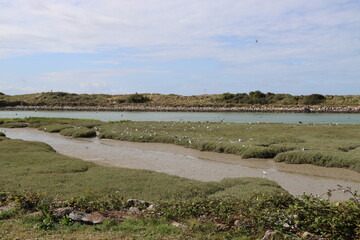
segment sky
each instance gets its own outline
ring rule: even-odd
[[[189,95],[230,93],[240,93],[258,90],[263,92],[284,93],[303,95],[315,93],[337,95],[360,94],[360,0],[158,0],[0,0],[0,92],[11,95],[56,91],[79,93],[128,94],[133,92]]]

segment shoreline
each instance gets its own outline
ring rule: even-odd
[[[344,107],[334,106],[295,106],[289,107],[281,106],[283,107],[261,106],[250,106],[228,107],[191,107],[175,106],[177,107],[169,106],[144,106],[140,105],[136,106],[132,105],[126,105],[122,106],[22,106],[0,107],[0,111],[104,111],[145,112],[251,112],[274,113],[360,113],[360,106],[348,106]]]

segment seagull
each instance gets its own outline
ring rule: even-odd
[[[258,41],[260,40],[256,40],[256,43],[260,42]]]

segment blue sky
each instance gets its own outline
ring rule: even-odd
[[[80,93],[126,94],[135,92],[191,95],[230,92],[247,92],[255,90],[278,93],[288,93],[296,95],[316,93],[337,95],[360,94],[360,0],[232,0],[103,0],[0,0],[0,92],[13,95],[49,91],[62,91]]]

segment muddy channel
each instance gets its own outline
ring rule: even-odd
[[[304,193],[311,193],[317,195],[326,195],[327,189],[335,189],[339,185],[351,187],[354,190],[360,191],[360,173],[345,169],[320,167],[304,164],[303,165],[293,164],[277,163],[272,160],[264,159],[243,159],[239,156],[235,155],[200,151],[170,144],[152,143],[141,143],[127,142],[112,140],[101,140],[96,138],[90,139],[73,139],[56,134],[43,132],[35,129],[24,128],[22,129],[0,129],[8,137],[14,139],[21,139],[29,141],[39,141],[44,142],[52,146],[58,153],[79,158],[99,164],[111,167],[118,167],[138,169],[145,169],[169,174],[191,179],[203,181],[219,181],[225,178],[254,177],[266,178],[276,182],[293,195],[300,195]],[[343,200],[351,197],[338,190],[332,197],[333,200]]]

